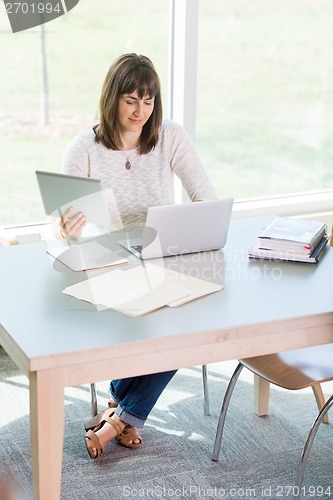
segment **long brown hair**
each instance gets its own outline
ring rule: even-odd
[[[140,99],[146,96],[154,97],[154,109],[149,119],[144,125],[139,138],[138,150],[140,154],[145,154],[151,151],[155,146],[158,140],[158,132],[162,119],[162,103],[159,77],[152,62],[148,57],[132,53],[128,53],[121,56],[115,60],[108,71],[103,84],[100,100],[100,123],[94,128],[96,136],[96,142],[100,142],[105,145],[108,149],[119,150],[122,146],[120,134],[120,130],[118,118],[118,111],[119,97],[124,94],[130,94],[136,91]]]

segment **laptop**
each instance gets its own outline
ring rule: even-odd
[[[141,259],[150,259],[218,249],[225,247],[233,204],[233,198],[223,198],[215,200],[152,207],[148,209],[145,227],[140,231],[129,232],[127,238],[119,241],[122,246]]]
[[[85,215],[88,222],[100,225],[106,227],[110,227],[110,219],[106,201],[103,190],[102,180],[96,178],[75,176],[46,171],[36,170],[36,176],[44,208],[46,214],[60,217],[68,208],[73,207],[75,213],[81,212]]]

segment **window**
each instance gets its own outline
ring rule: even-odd
[[[219,194],[232,195],[238,199],[283,195],[333,188],[333,60],[331,54],[333,38],[333,6],[331,0],[294,0],[259,0],[252,2],[241,0],[204,0],[199,5],[198,74],[197,147]]]
[[[0,166],[0,225],[39,221],[45,219],[35,176],[35,169],[59,171],[64,151],[69,141],[78,133],[98,122],[98,102],[103,79],[112,61],[119,55],[126,52],[143,53],[152,59],[161,78],[163,95],[167,99],[168,48],[169,26],[169,1],[134,0],[124,3],[117,0],[80,0],[76,7],[68,13],[44,25],[48,97],[48,124],[43,124],[41,45],[41,31],[40,27],[12,34],[4,9],[0,16],[0,25],[4,62],[1,67],[0,122],[1,129],[0,142],[1,153]]]
[[[254,3],[243,0],[199,0],[198,67],[196,135],[198,149],[219,196],[230,195],[239,200],[264,197],[288,196],[333,188],[333,61],[330,53],[333,40],[333,5],[331,0],[258,0]],[[0,19],[0,27],[6,60],[1,69],[0,120],[0,225],[39,221],[45,218],[34,173],[36,169],[58,171],[67,144],[74,135],[98,122],[98,100],[103,79],[110,64],[119,54],[132,51],[146,54],[153,60],[161,77],[165,116],[168,112],[170,0],[129,0],[125,3],[114,0],[80,0],[76,7],[63,16],[44,25],[47,85],[48,124],[43,124],[42,31],[39,27],[13,34],[4,11]],[[197,3],[187,0],[189,9]]]

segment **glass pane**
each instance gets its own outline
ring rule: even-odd
[[[244,0],[205,0],[200,2],[198,84],[197,143],[202,158],[220,195],[232,195],[238,199],[288,194],[333,188],[333,60],[332,56],[333,36],[333,4],[331,0],[258,0],[251,2]]]
[[[48,123],[43,125],[42,96],[41,27],[35,28],[13,34],[6,15],[0,17],[1,44],[0,141],[0,225],[45,220],[35,175],[35,169],[58,171],[65,148],[70,140],[78,133],[98,123],[98,102],[103,79],[112,61],[121,54],[127,52],[141,53],[151,58],[161,78],[164,102],[167,98],[168,47],[169,31],[169,0],[130,0],[126,2],[115,0],[81,0],[70,12],[44,25],[48,97]]]

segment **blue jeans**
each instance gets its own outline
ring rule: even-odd
[[[138,427],[143,427],[148,416],[164,389],[178,370],[171,371],[134,377],[110,381],[110,393],[112,398],[118,405],[116,412],[122,420],[128,424]]]

